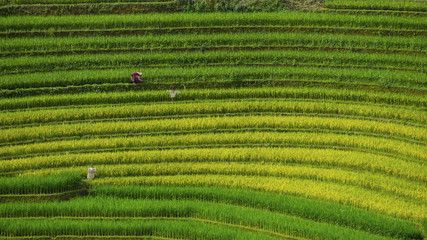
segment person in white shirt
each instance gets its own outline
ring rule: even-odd
[[[91,180],[93,180],[95,176],[96,168],[93,168],[93,164],[90,165],[92,166],[88,169],[88,173],[87,178]]]
[[[172,102],[175,97],[177,93],[178,94],[181,92],[179,91],[175,91],[174,86],[172,86],[172,90],[167,90],[168,94],[169,92],[172,100]]]

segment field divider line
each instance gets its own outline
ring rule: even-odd
[[[46,193],[28,194],[0,194],[0,198],[9,197],[36,197],[43,196],[41,197],[47,196],[45,197],[52,196],[58,196],[66,194],[82,192],[88,190],[85,188],[82,188],[78,189],[66,191],[54,193]]]
[[[227,89],[239,87],[285,87],[293,88],[300,87],[319,87],[331,89],[356,90],[370,92],[403,93],[416,96],[427,96],[427,90],[421,89],[401,87],[386,87],[378,85],[363,83],[337,82],[332,82],[327,80],[321,81],[315,81],[302,78],[290,79],[274,78],[274,80],[256,79],[244,79],[236,84],[236,82],[230,81],[203,82],[199,83],[195,82],[183,82],[174,84],[176,88],[197,89],[212,89],[225,88]],[[47,94],[54,95],[82,93],[86,93],[96,91],[108,92],[119,91],[129,91],[131,92],[147,90],[163,90],[169,87],[172,82],[165,82],[163,83],[150,83],[139,86],[133,86],[129,83],[97,84],[76,86],[56,87],[50,87],[30,88],[14,90],[0,90],[0,99],[16,97],[29,96],[33,97]],[[170,102],[170,99],[160,101],[154,102]],[[178,98],[176,101],[180,101]]]
[[[21,240],[31,239],[29,240],[36,239],[44,239],[42,240],[49,239],[54,239],[53,237],[47,236],[21,236],[17,237],[5,236],[0,236],[0,239],[3,240],[3,239],[8,240],[19,240],[23,239]]]
[[[112,236],[106,235],[102,236],[92,235],[78,236],[80,235],[59,235],[55,236],[24,236],[16,237],[4,236],[0,236],[0,239],[9,240],[16,240],[37,239],[48,239],[52,240],[59,239],[120,239],[139,239],[160,240],[182,240],[182,239],[155,236],[128,236],[110,235]]]
[[[320,113],[300,113],[296,112],[292,113],[288,113],[274,112],[267,111],[265,112],[242,112],[220,113],[180,114],[178,113],[176,114],[140,117],[124,117],[122,118],[118,117],[98,118],[82,120],[61,121],[41,122],[29,124],[3,125],[0,126],[0,130],[5,129],[14,129],[32,127],[57,125],[85,123],[102,122],[131,121],[151,120],[172,119],[195,118],[199,118],[229,116],[302,116],[331,118],[346,119],[363,120],[380,122],[402,124],[400,125],[412,126],[422,128],[427,128],[427,123],[425,124],[416,123],[399,120],[383,118],[367,117],[360,117],[356,115],[352,115]]]
[[[81,6],[92,6],[101,5],[99,6],[106,5],[117,5],[117,2],[96,2],[92,3],[88,2],[83,2],[81,3],[41,3],[13,4],[13,6],[20,7],[33,7],[44,6],[63,7],[72,5]],[[120,0],[120,5],[145,5],[149,4],[150,5],[154,3],[154,4],[163,3],[172,3],[177,2],[176,0],[158,1],[142,1],[140,2],[136,1],[132,1]],[[8,5],[9,4],[1,5],[0,3],[0,7],[3,7]]]
[[[106,220],[110,221],[119,220],[121,221],[126,220],[134,220],[157,221],[193,221],[207,224],[223,226],[236,229],[264,234],[267,234],[274,237],[279,237],[283,239],[292,240],[305,240],[305,238],[296,237],[281,233],[265,229],[248,226],[217,221],[206,219],[191,217],[25,217],[25,218],[22,217],[18,218],[1,218],[4,219],[10,219],[23,220],[21,219],[30,220],[46,220],[50,219],[57,220]]]
[[[322,64],[296,64],[264,63],[233,63],[229,64],[218,63],[214,64],[200,64],[196,67],[208,67],[212,68],[219,67],[237,67],[241,66],[254,67],[287,67],[308,68],[331,69],[354,69],[377,70],[389,70],[407,72],[419,73],[423,73],[427,72],[427,70],[418,70],[401,68],[391,67],[375,67],[352,65],[344,65]],[[68,69],[50,69],[46,70],[36,71],[36,73],[49,73],[67,71],[92,70],[101,70],[114,69],[118,66],[109,66],[105,66],[99,67],[100,66],[90,67],[79,67]],[[176,65],[171,64],[167,65],[147,65],[141,67],[151,69],[180,68],[194,68],[195,65],[191,64]],[[0,73],[0,76],[7,76],[20,74],[27,73],[34,73],[34,70],[30,69],[31,70],[25,70],[10,72]],[[130,65],[124,65],[120,67],[133,67]]]
[[[341,168],[338,170],[350,171],[354,171],[354,168],[346,165],[340,164],[324,164],[318,163],[316,166],[311,163],[297,162],[290,162],[285,165],[289,167],[295,167],[314,166],[312,168],[329,170],[335,167]],[[204,165],[224,164],[224,162],[218,161],[207,161],[203,162],[197,161],[179,161],[181,162],[173,161],[168,162],[140,163],[123,163],[122,166],[139,165],[144,165],[151,164],[155,165],[164,164],[168,165],[179,164],[186,164],[190,163],[195,164],[206,164]],[[33,176],[43,175],[44,174],[43,170],[47,168],[37,168],[39,169],[34,169],[19,171],[6,172],[0,173],[0,176],[7,176],[26,175],[27,174]],[[236,164],[249,165],[260,164],[257,160],[241,162],[231,160],[227,163]],[[364,169],[358,169],[359,172],[368,173],[373,173],[371,172],[380,173],[386,175],[382,172],[378,171],[371,171]],[[109,166],[115,166],[115,163],[99,163],[96,165],[100,166],[100,165],[108,167]],[[280,164],[280,162],[265,161],[261,164],[272,164]],[[61,167],[61,166],[53,169],[58,171],[59,172],[68,166]],[[83,167],[86,165],[75,165],[75,167]],[[416,181],[417,180],[405,178],[412,181]],[[122,176],[125,177],[132,176],[134,175]],[[390,176],[397,178],[400,176]],[[110,177],[108,176],[103,176],[102,178]],[[154,175],[144,175],[147,176],[156,176]],[[294,148],[298,148],[295,145]],[[40,175],[39,172],[43,172]],[[8,195],[2,195],[5,196],[10,196]],[[16,196],[12,194],[11,196]]]
[[[222,33],[226,32],[235,33],[236,31],[245,32],[293,32],[316,33],[335,33],[371,35],[378,35],[379,32],[385,35],[423,36],[427,36],[427,30],[421,30],[393,29],[381,28],[383,29],[373,28],[338,27],[328,26],[330,27],[312,26],[282,26],[261,25],[257,26],[206,26],[192,27],[188,26],[184,27],[145,28],[135,28],[131,29],[115,28],[103,29],[79,30],[70,29],[66,30],[58,30],[54,32],[47,30],[18,31],[0,32],[0,38],[15,38],[41,36],[65,36],[76,35],[80,36],[97,35],[117,36],[122,35],[138,35],[151,34],[162,35],[166,34],[199,33]]]
[[[65,239],[85,239],[83,240],[92,239],[119,239],[117,240],[126,239],[139,239],[158,240],[184,240],[181,238],[175,238],[156,236],[149,236],[151,235],[145,236],[124,236],[116,235],[106,236],[88,235],[83,236],[73,235],[59,235],[54,237],[50,237],[50,239],[54,240]]]
[[[390,10],[383,10],[363,9],[344,9],[328,8],[324,8],[317,11],[324,13],[331,13],[348,14],[352,14],[373,15],[378,15],[378,14],[382,15],[403,16],[404,16],[427,17],[427,13],[425,12],[413,11]]]
[[[311,47],[302,45],[290,46],[269,45],[249,46],[234,46],[219,46],[197,47],[184,47],[162,48],[143,48],[121,49],[108,49],[86,50],[84,49],[68,51],[43,51],[21,52],[6,52],[0,53],[0,57],[38,56],[52,55],[57,56],[79,54],[94,54],[117,53],[142,53],[163,52],[167,52],[171,53],[176,52],[190,52],[201,51],[202,47],[206,51],[227,51],[231,50],[236,51],[248,51],[271,50],[300,50],[309,51],[338,52],[349,51],[349,49],[329,46],[321,47],[323,46]],[[366,53],[397,54],[403,54],[425,56],[427,53],[422,51],[398,49],[390,49],[358,48],[356,47],[351,49],[352,52]]]
[[[82,104],[39,107],[8,109],[0,110],[0,114],[20,112],[31,112],[48,110],[77,109],[82,109],[83,111],[88,108],[92,108],[96,109],[112,107],[135,106],[171,105],[182,104],[189,104],[196,103],[194,104],[207,103],[224,103],[236,102],[240,103],[263,102],[269,103],[270,102],[280,102],[315,103],[319,103],[319,99],[301,98],[272,98],[266,97],[254,98],[250,97],[246,98],[243,97],[238,99],[227,98],[215,99],[185,100],[170,102],[172,101],[144,102],[134,102],[112,103],[101,103],[94,105]],[[320,103],[351,105],[373,107],[380,107],[390,109],[408,109],[408,105],[401,105],[381,103],[361,102],[350,100],[335,100],[321,99]],[[416,107],[410,106],[411,110],[427,112],[427,109],[422,107]]]
[[[83,196],[87,195],[89,190],[85,187],[82,184],[82,188],[74,190],[67,191],[47,194],[43,193],[37,194],[14,194],[0,195],[0,204],[4,203],[17,202],[33,202],[54,201],[54,200],[61,201],[65,201],[78,196]]]
[[[0,147],[25,145],[33,143],[59,142],[62,141],[84,139],[105,138],[128,137],[151,136],[180,135],[198,134],[213,133],[228,133],[251,132],[292,132],[315,133],[329,133],[343,135],[358,135],[376,138],[395,140],[422,146],[427,146],[427,142],[422,140],[418,140],[401,137],[395,137],[391,135],[357,131],[347,131],[339,130],[319,129],[289,128],[246,128],[231,128],[221,129],[217,128],[189,131],[178,131],[174,130],[163,132],[144,132],[128,133],[108,134],[110,133],[102,134],[85,134],[77,136],[65,137],[57,137],[14,142],[4,142],[0,144]]]

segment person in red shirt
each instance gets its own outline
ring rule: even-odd
[[[143,75],[139,72],[134,72],[136,73],[132,73],[131,76],[131,80],[135,85],[142,81],[140,78],[141,75]]]

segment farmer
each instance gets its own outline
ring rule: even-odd
[[[174,86],[172,86],[172,90],[167,90],[168,94],[169,92],[172,100],[172,102],[175,97],[177,93],[178,94],[181,92],[179,91],[175,91]]]
[[[91,180],[93,180],[95,176],[96,168],[93,168],[93,164],[90,165],[92,166],[88,169],[88,173],[87,178]]]
[[[134,72],[136,73],[132,73],[131,76],[131,80],[135,85],[142,81],[140,78],[141,75],[143,75],[139,72]]]

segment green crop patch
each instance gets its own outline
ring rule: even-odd
[[[214,221],[212,222],[195,219],[172,219],[171,220],[165,219],[160,219],[155,221],[135,220],[113,221],[101,221],[55,220],[0,220],[0,225],[4,232],[4,236],[24,237],[28,235],[32,236],[69,237],[81,238],[86,236],[93,237],[101,237],[126,238],[136,236],[158,239],[165,239],[200,238],[206,238],[215,240],[230,239],[238,239],[243,240],[247,239],[264,240],[275,239],[260,229],[260,233],[249,231],[243,226],[228,224],[220,224]]]
[[[411,122],[425,125],[427,121],[424,111],[415,109],[403,109],[390,106],[366,105],[351,103],[329,102],[317,102],[306,100],[288,100],[284,99],[270,100],[260,100],[249,99],[236,102],[232,100],[217,100],[190,102],[187,101],[177,102],[173,104],[166,102],[154,104],[129,104],[125,107],[124,105],[82,106],[75,108],[41,109],[11,112],[0,112],[0,126],[7,127],[17,127],[27,125],[34,125],[60,123],[71,123],[89,121],[115,121],[121,119],[132,119],[173,118],[180,118],[192,116],[203,116],[227,114],[230,115],[248,114],[307,115],[321,114],[345,117],[364,118],[381,121],[385,120],[390,121],[397,120],[404,124]]]
[[[410,126],[404,126],[400,124],[378,122],[355,119],[346,119],[325,117],[299,116],[276,116],[234,116],[193,118],[144,120],[88,123],[65,124],[47,126],[4,129],[3,134],[0,138],[0,143],[7,144],[23,142],[33,140],[46,140],[58,138],[65,138],[82,137],[86,135],[98,136],[107,135],[118,135],[132,132],[140,134],[150,134],[183,131],[211,131],[215,129],[227,130],[240,129],[263,129],[312,130],[339,132],[346,132],[362,134],[383,136],[387,138],[393,136],[399,139],[405,140],[416,143],[420,141],[426,141],[426,130],[424,127]]]
[[[228,84],[232,86],[247,81],[261,82],[268,86],[268,82],[276,81],[293,83],[299,81],[335,84],[352,84],[356,89],[358,85],[390,88],[390,87],[413,90],[420,90],[424,93],[427,87],[425,79],[425,73],[417,72],[405,72],[382,69],[345,68],[341,67],[309,65],[305,66],[267,65],[262,66],[252,65],[241,66],[235,65],[201,66],[197,68],[192,66],[186,67],[179,67],[170,66],[150,68],[136,65],[132,68],[129,62],[122,65],[112,62],[106,62],[110,66],[100,66],[95,56],[92,61],[95,66],[89,67],[84,67],[88,62],[76,62],[76,65],[69,65],[69,62],[64,62],[61,71],[38,73],[28,73],[28,78],[21,78],[18,72],[22,66],[16,65],[10,67],[17,73],[1,77],[5,80],[0,84],[6,89],[17,89],[51,87],[57,87],[76,86],[90,84],[129,84],[131,78],[125,75],[134,68],[144,69],[143,81],[150,84],[162,84],[165,88],[174,84],[179,84],[183,85],[200,83],[216,85]],[[26,59],[31,64],[30,69],[36,71],[41,68],[31,59]],[[54,65],[45,62],[43,67],[50,68]],[[69,71],[75,69],[89,68],[91,70]]]
[[[50,16],[46,17],[32,16],[23,16],[1,17],[1,21],[0,32],[15,31],[49,30],[53,31],[79,29],[122,29],[159,28],[188,27],[240,26],[317,26],[371,28],[401,29],[412,30],[426,30],[426,22],[421,18],[414,18],[391,16],[360,16],[341,14],[327,14],[294,12],[290,12],[285,14],[281,13],[209,13],[205,14],[195,13],[158,14],[124,15],[107,15],[91,16],[87,15],[79,16]]]
[[[378,10],[385,10],[404,11],[408,11],[427,12],[427,7],[425,1],[410,0],[406,1],[382,0],[378,1],[362,0],[325,0],[324,6],[328,8],[339,9],[355,9]]]
[[[427,29],[425,1],[363,0],[287,1],[215,1],[77,0],[0,0],[0,239],[190,239],[194,240],[341,239],[421,240],[426,238],[427,198],[427,113]]]
[[[147,60],[154,57],[160,58],[161,54],[154,54],[150,52],[156,50],[161,51],[173,50],[178,51],[182,54],[182,51],[199,51],[211,48],[214,50],[221,49],[238,49],[244,47],[252,47],[254,50],[271,47],[284,48],[304,48],[318,50],[326,49],[340,51],[357,51],[368,50],[380,52],[405,51],[425,55],[427,49],[427,45],[422,37],[412,37],[412,38],[392,36],[372,36],[350,35],[332,34],[282,33],[279,32],[275,33],[237,33],[199,34],[181,34],[177,40],[176,34],[153,35],[111,36],[64,37],[62,38],[56,37],[10,38],[4,38],[0,39],[0,49],[3,54],[8,54],[19,53],[24,55],[28,55],[32,53],[59,54],[72,54],[78,52],[99,52],[135,50],[145,51],[144,56],[147,55]],[[172,54],[163,53],[162,58],[166,59],[172,57]],[[182,61],[192,56],[200,53],[190,54],[185,58],[181,57]],[[395,56],[386,56],[378,55],[378,57],[391,58]],[[205,55],[209,56],[207,50]],[[264,54],[260,50],[259,54]],[[211,52],[210,55],[216,55]]]
[[[406,235],[404,228],[410,232],[418,232],[411,225],[401,221],[349,207],[343,207],[342,205],[304,199],[286,195],[270,194],[261,192],[222,188],[180,187],[167,187],[113,186],[97,186],[91,189],[90,195],[100,197],[113,197],[139,199],[151,199],[166,200],[170,199],[189,200],[196,200],[229,204],[243,206],[259,209],[265,209],[274,212],[297,216],[308,219],[317,220],[323,222],[327,222],[342,226],[347,226],[351,228],[377,233],[383,232],[386,235],[406,237],[410,238],[415,236]]]
[[[37,4],[70,4],[89,3],[116,3],[137,2],[154,2],[150,0],[0,0],[0,5],[9,5],[7,4],[14,5]],[[155,2],[162,2],[162,0],[155,0]],[[166,1],[170,1],[168,0],[163,0]]]
[[[322,182],[330,182],[345,185],[353,186],[395,195],[401,198],[417,201],[425,201],[427,199],[423,194],[427,189],[419,185],[420,181],[416,181],[387,176],[382,176],[379,172],[369,173],[355,173],[350,170],[334,169],[327,168],[321,165],[318,167],[301,165],[303,166],[257,163],[217,162],[207,163],[185,162],[183,163],[177,163],[121,164],[120,166],[108,165],[97,165],[98,174],[96,178],[122,177],[155,176],[194,175],[206,175],[204,174],[219,175],[254,176],[287,178],[300,179],[310,179]],[[39,175],[59,173],[69,170],[66,166],[65,168],[47,169],[31,172],[25,172],[19,174],[35,174]],[[87,170],[86,166],[82,167],[74,167],[72,171],[77,171],[84,175]]]
[[[193,218],[238,225],[249,226],[256,229],[268,229],[273,232],[281,234],[299,237],[308,237],[315,236],[324,239],[328,239],[332,237],[340,239],[363,239],[364,237],[383,239],[379,237],[361,232],[348,230],[344,228],[313,222],[284,215],[278,215],[255,209],[246,209],[235,206],[215,204],[189,200],[175,202],[158,200],[130,200],[110,198],[90,198],[86,199],[79,199],[73,200],[67,203],[57,203],[46,204],[42,207],[39,205],[30,204],[22,205],[3,205],[0,209],[0,215],[10,217],[35,217],[39,216],[60,217],[85,217],[89,218],[92,216],[111,218],[126,217],[154,218],[158,217],[165,218]],[[407,228],[407,232],[419,239],[420,235],[410,223]],[[15,209],[13,215],[6,212],[9,209]],[[23,211],[28,211],[28,214],[23,215]],[[75,206],[76,210],[70,210]]]
[[[422,160],[404,158],[405,154],[421,154],[417,146],[388,140],[373,140],[366,137],[351,138],[350,136],[342,136],[330,134],[303,134],[299,133],[281,134],[265,133],[261,134],[247,133],[228,133],[221,136],[203,135],[188,135],[186,145],[181,146],[182,150],[173,142],[168,143],[173,146],[168,150],[167,145],[153,145],[158,147],[145,152],[133,146],[146,142],[154,137],[136,138],[93,139],[76,141],[67,141],[55,144],[36,144],[25,147],[9,148],[17,154],[24,149],[29,153],[34,152],[63,151],[61,155],[56,154],[44,156],[26,157],[2,161],[1,170],[6,173],[27,172],[33,169],[43,169],[87,166],[91,163],[107,165],[122,164],[138,164],[188,162],[252,162],[256,161],[263,162],[298,164],[313,164],[327,167],[350,168],[359,171],[370,171],[408,179],[425,181],[426,175],[422,168]],[[104,147],[119,150],[123,148],[127,151],[87,153],[73,153],[73,150],[78,149],[84,150]],[[335,144],[333,150],[328,149],[328,144],[334,140],[338,142],[341,136],[341,144]],[[316,157],[315,154],[327,154],[322,157]],[[394,143],[394,149],[389,145]],[[393,155],[387,155],[387,150]],[[172,141],[171,137],[165,139]],[[311,150],[306,148],[313,146]],[[227,137],[230,139],[219,139]],[[252,140],[248,137],[252,135]]]
[[[331,101],[350,102],[358,104],[374,104],[395,105],[408,108],[418,108],[423,109],[427,107],[427,99],[422,96],[414,96],[405,94],[363,91],[339,89],[311,88],[304,87],[298,88],[279,88],[265,87],[263,88],[214,89],[187,89],[185,93],[180,95],[178,101],[213,100],[228,100],[251,99],[265,100],[270,98],[275,99],[304,99],[314,101]],[[11,99],[7,98],[0,99],[0,109],[6,111],[23,110],[27,108],[31,109],[48,108],[78,108],[82,106],[89,106],[111,104],[140,104],[142,105],[170,102],[170,98],[162,91],[131,91],[127,92],[119,92],[99,93],[95,92],[75,94],[51,95],[35,96],[16,98]]]
[[[76,173],[63,173],[63,174],[47,176],[48,177],[24,177],[6,178],[4,177],[0,178],[0,184],[1,188],[0,194],[4,195],[11,194],[47,194],[66,191],[74,190],[81,187],[81,176]]]

